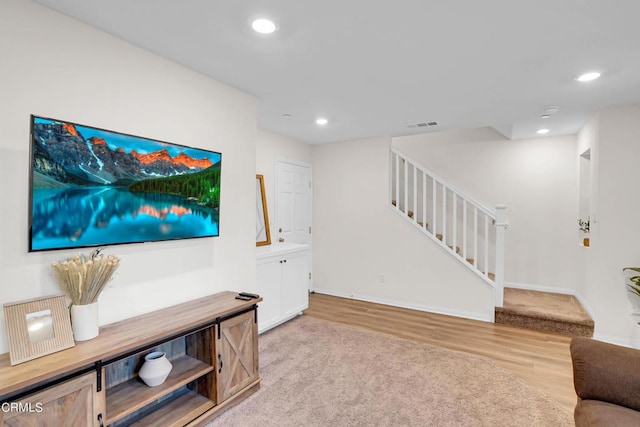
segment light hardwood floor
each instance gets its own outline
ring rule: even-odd
[[[573,412],[576,400],[572,379],[572,368],[569,349],[570,337],[483,322],[376,304],[314,293],[310,295],[309,309],[305,311],[305,315],[353,326],[390,334],[403,338],[488,357],[504,368],[519,376],[540,391]]]

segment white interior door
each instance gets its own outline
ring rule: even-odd
[[[276,166],[277,174],[276,204],[277,218],[277,240],[281,242],[311,244],[311,204],[312,198],[311,167],[308,165],[286,161],[278,161]]]

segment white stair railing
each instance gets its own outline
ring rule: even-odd
[[[390,161],[389,206],[394,210],[494,288],[494,303],[496,307],[503,307],[505,232],[507,227],[505,205],[497,205],[495,214],[487,208],[426,168],[406,156],[394,148],[390,149]]]

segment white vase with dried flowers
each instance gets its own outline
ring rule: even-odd
[[[85,341],[97,336],[99,332],[98,317],[98,297],[115,272],[119,265],[120,260],[117,256],[100,254],[100,248],[87,255],[79,254],[61,262],[53,262],[51,266],[60,287],[71,301],[71,315],[72,327],[75,341]]]

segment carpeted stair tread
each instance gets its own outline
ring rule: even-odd
[[[414,212],[410,210],[409,209],[406,213],[408,217],[413,218],[414,214]],[[391,202],[393,206],[397,206],[397,203],[395,199],[394,198]]]
[[[436,234],[436,238],[441,241],[443,240],[443,235],[441,234]],[[455,251],[456,253],[460,253],[460,249],[461,250],[459,246],[456,246]],[[448,246],[449,248],[453,250],[453,246],[449,245]]]
[[[573,336],[585,336],[589,337],[593,336],[594,321],[573,295],[561,294],[510,288],[504,288],[504,307],[495,309],[495,322],[499,323]]]

